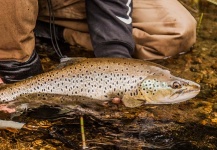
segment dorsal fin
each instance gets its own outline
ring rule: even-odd
[[[69,65],[83,61],[87,59],[86,57],[67,57],[65,58],[61,58],[60,60],[60,64],[56,67],[59,69],[60,69]]]
[[[168,70],[170,69],[166,67],[152,61],[142,60],[144,61],[150,64],[150,65],[154,66],[167,70]]]

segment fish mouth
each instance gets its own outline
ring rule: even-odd
[[[170,101],[171,99],[170,103],[177,103],[185,101],[190,99],[194,97],[200,92],[200,88],[196,89],[192,89],[184,88],[186,89],[182,89],[175,92],[170,96]],[[184,95],[185,94],[187,95]]]
[[[186,89],[181,89],[173,93],[170,97],[170,98],[176,95],[177,93],[177,97],[181,95],[181,94],[190,93],[197,93],[197,95],[200,91],[200,88],[198,87],[193,89],[184,88]]]
[[[188,89],[181,89],[173,93],[170,97],[171,98],[176,98],[182,94],[187,92],[183,92]],[[177,97],[174,97],[175,96]]]

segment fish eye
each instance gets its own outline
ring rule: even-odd
[[[173,82],[172,88],[177,89],[181,88],[181,84],[179,82],[175,81],[176,82]]]

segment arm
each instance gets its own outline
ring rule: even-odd
[[[131,16],[132,10],[132,4],[131,0],[119,0],[121,1],[113,0],[86,0],[87,19],[89,30],[94,51],[96,57],[126,57],[130,58],[134,50],[135,44],[132,35],[132,20]]]

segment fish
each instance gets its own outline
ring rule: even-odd
[[[169,70],[164,67],[149,61],[129,58],[85,58],[81,59],[73,59],[70,64],[62,68],[43,73],[35,76],[6,86],[0,89],[0,102],[3,103],[13,101],[20,96],[27,94],[32,94],[36,93],[43,94],[57,94],[71,96],[69,95],[79,96],[106,101],[115,98],[120,98],[125,106],[131,108],[140,106],[144,104],[170,104],[182,102],[190,99],[196,96],[200,91],[200,85],[192,81],[177,77],[171,74]]]

